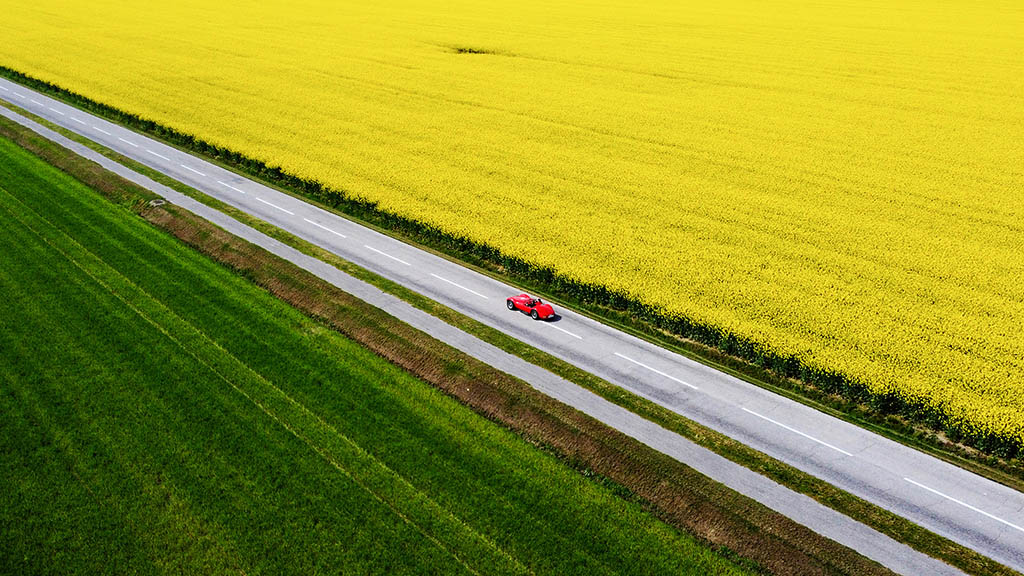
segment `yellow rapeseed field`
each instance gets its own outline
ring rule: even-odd
[[[966,427],[1024,440],[1024,33],[1024,11],[1018,1],[916,0],[792,0],[507,2],[412,0],[378,3],[303,0],[151,2],[38,0],[4,4],[0,31],[0,64],[379,203],[383,208],[486,243],[581,280],[606,285],[676,314],[761,342],[769,349],[937,408]]]

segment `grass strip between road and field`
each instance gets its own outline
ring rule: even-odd
[[[172,146],[347,218],[501,280],[516,285],[618,329],[698,361],[739,378],[932,455],[1020,491],[1024,491],[1024,457],[1003,458],[996,452],[1014,451],[1018,448],[986,436],[972,439],[981,447],[991,443],[994,449],[980,449],[964,442],[970,438],[956,438],[957,426],[943,427],[937,414],[913,420],[902,413],[916,408],[901,404],[900,398],[872,396],[863,385],[849,382],[838,374],[804,370],[797,359],[768,356],[754,343],[722,335],[687,320],[666,318],[639,302],[596,286],[578,284],[550,270],[533,267],[525,260],[498,253],[486,245],[451,236],[438,229],[378,209],[375,205],[323,187],[320,183],[303,180],[234,151],[210,145],[203,140],[106,105],[0,65],[0,75],[109,120],[127,126]]]
[[[633,439],[534,390],[530,386],[425,335],[288,262],[266,252],[173,205],[150,206],[154,195],[41,137],[4,119],[0,123],[0,133],[84,182],[108,198],[244,276],[271,293],[451,395],[474,410],[506,426],[626,498],[640,503],[668,524],[697,535],[721,549],[751,560],[775,574],[881,574],[889,572],[878,564],[737,493]]]
[[[1012,575],[1016,572],[974,551],[927,530],[908,520],[747,446],[653,402],[629,392],[567,362],[537,349],[403,286],[347,261],[328,251],[261,220],[90,140],[33,115],[26,114],[82,144],[158,182],[223,212],[273,238],[379,288],[438,318],[503,350],[550,371],[599,395],[734,462],[759,473],[918,550],[971,574],[984,575]]]

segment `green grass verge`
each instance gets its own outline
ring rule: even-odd
[[[343,259],[323,249],[117,153],[93,141],[34,117],[67,136],[157,181],[227,214],[280,241],[378,287],[435,316],[506,351],[544,368],[701,445],[739,464],[763,474],[777,482],[824,504],[924,553],[956,566],[969,574],[988,575],[1016,574],[1000,564],[851,494],[654,403],[624,390],[562,360],[554,357],[402,286]],[[1011,475],[1003,479],[1007,483],[1021,487]],[[728,367],[717,365],[721,369],[734,374]]]
[[[745,570],[600,484],[586,478],[419,379],[301,313],[4,139],[0,141],[0,326],[0,542],[0,573],[180,572],[307,573],[326,570],[365,573],[741,573]]]
[[[896,394],[875,394],[866,386],[835,372],[804,366],[796,356],[778,356],[753,341],[710,327],[689,318],[667,314],[636,299],[598,285],[582,283],[518,257],[505,254],[485,244],[449,234],[433,226],[384,211],[375,204],[329,188],[316,181],[302,179],[233,150],[209,144],[197,136],[184,133],[90,99],[1,65],[0,75],[137,130],[249,176],[378,228],[405,241],[422,244],[511,283],[516,283],[552,301],[558,300],[602,321],[736,375],[751,382],[861,425],[901,442],[928,451],[990,477],[999,482],[1010,475],[1018,485],[1024,482],[1024,460],[1020,440],[981,433],[949,418],[935,409],[909,404]]]

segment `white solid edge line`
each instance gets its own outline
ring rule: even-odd
[[[904,480],[919,487],[967,508],[1006,525],[1019,531],[1024,532],[1024,528],[1007,521],[959,500],[915,481],[904,476]]]
[[[431,272],[431,276],[471,293],[485,299],[489,299],[487,296],[465,287],[452,281],[432,273]]]
[[[258,197],[253,197],[258,201],[277,209],[290,215],[294,215],[294,213],[290,211]]]
[[[582,337],[562,328],[554,324],[549,324],[551,327],[556,329],[571,336],[581,340],[583,339]]]
[[[93,127],[94,129],[106,135],[110,135],[112,134],[98,127],[94,126]]]
[[[783,428],[791,432],[798,434],[815,442],[839,452],[847,456],[853,457],[852,454],[821,440],[793,428],[744,407],[742,409],[747,412]]]
[[[365,247],[384,256],[394,260],[408,266],[411,266],[411,264],[393,256],[379,250],[368,245],[364,244],[364,248]]]
[[[50,108],[48,109],[54,112],[63,116],[65,115],[65,113],[61,111],[51,107],[47,107]]]
[[[71,117],[71,121],[72,120],[83,125],[87,125],[87,123],[77,118],[73,117]]]
[[[682,384],[696,390],[698,389],[698,387],[649,366],[619,353],[613,353],[617,356],[662,376]]]
[[[303,218],[304,221],[324,230],[334,234],[342,238],[346,238],[348,237],[338,232],[320,224],[307,218]]]
[[[132,146],[137,148],[139,146],[138,145],[130,141],[120,137],[118,137],[119,140],[128,144]]]
[[[13,92],[11,93],[18,97],[24,99],[26,99],[26,96],[23,95],[16,92]]]
[[[242,194],[245,194],[245,192],[233,186],[222,181],[217,180],[217,182],[222,185],[226,187]]]
[[[170,159],[149,149],[146,149],[146,153],[147,152],[155,156],[170,162]]]
[[[188,166],[183,164],[179,164],[181,167],[186,169],[201,176],[206,177],[206,174],[203,173]]]

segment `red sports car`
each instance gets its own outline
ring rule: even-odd
[[[534,320],[545,319],[554,316],[554,311],[551,305],[543,302],[538,298],[534,298],[526,294],[519,294],[521,295],[511,297],[507,299],[507,306],[509,310],[519,310],[529,314]]]

